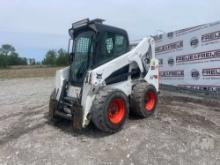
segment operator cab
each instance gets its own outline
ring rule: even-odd
[[[107,25],[103,24],[104,20],[100,19],[91,20],[85,19],[80,21],[73,23],[71,28],[69,30],[69,34],[73,43],[70,47],[71,50],[70,55],[70,75],[69,79],[70,79],[72,85],[77,86],[82,86],[86,74],[89,69],[93,69],[121,55],[129,51],[129,41],[127,32],[125,30]]]

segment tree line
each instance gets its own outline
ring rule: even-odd
[[[69,57],[67,52],[63,49],[59,49],[58,51],[54,50],[50,50],[46,53],[45,57],[42,62],[43,65],[56,66],[65,66],[69,64]]]
[[[36,62],[34,58],[32,58],[20,57],[18,53],[16,51],[15,47],[9,44],[3,44],[0,48],[0,68],[6,68],[15,65],[30,65],[41,64],[51,66],[65,66],[69,64],[69,60],[68,53],[63,49],[59,49],[58,51],[54,50],[49,50],[45,55],[44,59],[40,62]]]
[[[8,44],[5,44],[1,46],[0,51],[0,68],[5,68],[12,65],[27,65],[27,58],[19,57],[19,56],[14,47]]]

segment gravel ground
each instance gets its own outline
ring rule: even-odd
[[[133,164],[142,165],[151,164],[155,165],[159,164],[164,165],[169,164],[174,165],[197,164],[220,165],[220,101],[216,100],[211,100],[208,95],[206,98],[184,94],[180,94],[173,92],[161,91],[160,100],[155,115],[146,119],[139,119],[136,117],[130,117],[127,121],[122,131],[111,135],[105,134],[99,131],[91,125],[80,134],[72,131],[69,121],[63,120],[54,124],[48,121],[48,99],[54,83],[52,78],[31,78],[27,79],[13,79],[0,81],[0,164],[41,164],[78,164],[99,164],[110,165],[119,164],[123,165]]]

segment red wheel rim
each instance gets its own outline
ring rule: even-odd
[[[123,99],[119,98],[114,98],[116,99],[112,99],[109,105],[108,110],[108,118],[110,121],[111,122],[114,124],[116,124],[120,123],[123,118],[125,114],[125,103]]]
[[[156,99],[155,94],[153,91],[148,91],[146,94],[145,99],[146,97],[145,106],[146,111],[151,111],[153,108],[155,104],[155,97]]]

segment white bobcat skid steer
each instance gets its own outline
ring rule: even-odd
[[[97,128],[106,132],[115,132],[121,129],[129,113],[129,110],[143,118],[147,117],[154,113],[157,102],[159,87],[158,61],[155,57],[154,48],[154,40],[151,38],[144,38],[131,50],[129,50],[129,42],[126,30],[102,24],[103,20],[99,19],[92,20],[86,19],[72,24],[72,28],[68,30],[73,43],[71,47],[70,60],[70,66],[57,71],[56,78],[55,88],[50,97],[49,115],[52,120],[57,119],[61,117],[72,120],[72,124],[75,129],[80,129],[86,127],[91,120]]]

